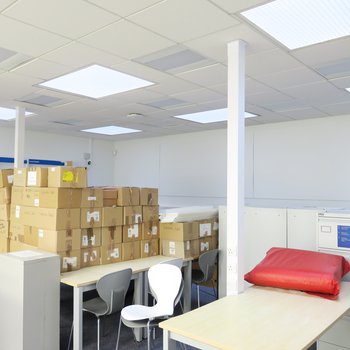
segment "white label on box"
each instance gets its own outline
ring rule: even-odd
[[[321,232],[326,233],[331,233],[331,226],[321,225]]]
[[[22,170],[17,170],[17,174],[21,175],[22,174]]]
[[[145,243],[144,248],[144,253],[148,254],[149,252],[149,243],[147,243],[149,242]]]
[[[92,243],[90,244],[94,246],[96,242],[96,236],[94,235],[90,237],[91,242]]]
[[[63,257],[62,266],[64,268],[68,268],[68,266],[71,266],[76,267],[77,265],[77,257]]]
[[[206,223],[204,224],[200,224],[199,227],[199,235],[200,237],[211,236],[211,223]]]
[[[88,246],[88,237],[89,236],[86,235],[82,236],[82,246]]]
[[[90,261],[92,262],[96,260],[97,258],[97,252],[94,250],[90,256]]]
[[[133,237],[137,238],[138,236],[138,226],[136,223],[133,227],[129,227],[128,230],[128,238],[132,238]]]
[[[35,171],[28,171],[27,178],[27,186],[35,186],[37,183],[37,172]]]
[[[171,255],[175,255],[176,251],[176,250],[175,246],[176,248],[175,242],[171,241],[169,243],[169,254]]]
[[[92,219],[97,222],[101,221],[100,220],[100,213],[97,211],[93,211],[95,212],[87,212],[87,222],[90,222],[91,220]]]
[[[87,263],[89,259],[89,253],[88,252],[84,252],[84,259],[83,257],[84,263]]]
[[[20,218],[20,209],[21,209],[19,205],[16,205],[15,210],[15,216],[16,218]]]
[[[88,200],[89,201],[96,201],[96,196],[92,196],[90,197],[89,195]]]
[[[215,221],[213,224],[213,230],[216,231],[218,230],[219,226],[218,222]]]
[[[111,258],[115,258],[116,259],[120,257],[119,250],[119,248],[115,248],[111,251],[110,256]]]
[[[142,215],[140,214],[136,214],[135,217],[135,222],[137,223],[141,223],[142,221]]]
[[[7,178],[8,183],[10,184],[14,183],[13,182],[14,175],[8,175]]]
[[[34,198],[34,205],[35,207],[39,207],[40,203],[40,201],[37,197],[35,200]]]
[[[56,168],[55,167],[51,167],[51,172],[55,172],[56,170]]]
[[[158,231],[158,227],[156,226],[152,226],[151,230],[151,234],[153,235],[157,235]]]
[[[189,251],[190,249],[190,241],[186,241],[186,250]]]
[[[38,229],[38,236],[39,238],[43,238],[44,236],[44,230],[42,229]]]
[[[209,242],[201,242],[200,246],[200,250],[201,252],[206,251],[210,250],[209,249]]]

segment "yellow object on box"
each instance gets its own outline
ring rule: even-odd
[[[73,167],[59,166],[57,167],[50,167],[48,173],[48,187],[56,187],[77,188],[83,188],[87,187],[87,169],[84,167]]]

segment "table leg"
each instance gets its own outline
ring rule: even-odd
[[[187,261],[185,266],[184,264],[184,288],[183,292],[184,300],[184,312],[192,311],[191,310],[191,301],[192,273],[192,261]]]
[[[144,297],[143,299],[144,287],[143,289],[144,282],[143,284],[144,274],[142,273],[138,273],[134,280],[134,304],[138,304],[143,305]],[[135,330],[134,328],[134,333],[136,341],[142,341],[142,328],[136,328]]]
[[[83,324],[82,306],[83,300],[83,292],[82,288],[76,287],[74,287],[73,294],[74,298],[73,303],[73,349],[76,350],[82,350],[82,344]]]
[[[170,338],[170,334],[168,330],[163,329],[163,350],[176,350],[176,341]]]

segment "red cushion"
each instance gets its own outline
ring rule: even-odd
[[[339,293],[340,287],[340,280],[346,273],[350,271],[350,265],[344,257],[336,255],[311,251],[286,248],[272,248],[266,253],[266,257],[252,270],[245,275],[245,281],[258,285],[289,289],[294,289],[308,292],[328,298],[335,299]]]

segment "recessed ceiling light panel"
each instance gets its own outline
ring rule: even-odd
[[[220,122],[227,121],[228,116],[228,112],[227,108],[222,108],[224,109],[219,109],[206,111],[202,112],[194,113],[184,115],[174,116],[177,118],[204,124],[209,123]],[[256,117],[257,115],[251,113],[245,112],[245,118],[247,118]]]
[[[0,107],[0,120],[12,120],[16,118],[16,110],[12,108],[10,108]],[[26,111],[25,114],[26,117],[33,115],[34,113]]]
[[[52,79],[38,85],[41,86],[53,89],[97,99],[119,93],[143,87],[149,86],[155,83],[148,81],[108,68],[98,65],[91,65],[91,66],[84,68],[60,77]]]
[[[323,42],[350,35],[350,2],[347,0],[292,0],[276,0],[243,12],[240,14],[266,32],[291,50]]]
[[[112,136],[113,135],[117,135],[130,133],[141,132],[141,130],[131,129],[132,128],[127,128],[116,126],[104,126],[106,127],[102,127],[87,129],[81,130],[81,131],[90,133],[94,133],[99,134]]]

